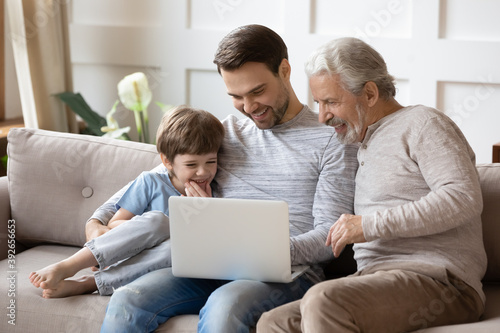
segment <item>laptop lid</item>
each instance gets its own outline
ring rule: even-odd
[[[308,268],[307,266],[294,269],[294,276],[292,272],[290,252],[288,205],[285,201],[216,198],[178,197],[171,196],[169,202],[172,266],[173,276],[196,278],[225,279],[229,280],[246,279],[270,282],[291,282]]]

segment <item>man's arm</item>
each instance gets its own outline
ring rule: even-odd
[[[313,264],[332,259],[332,251],[325,244],[329,230],[333,223],[344,213],[353,213],[354,193],[354,179],[358,165],[357,158],[357,153],[358,147],[355,145],[341,145],[334,136],[330,142],[324,153],[321,171],[318,180],[314,197],[313,211],[314,221],[314,229],[306,233],[291,238],[291,246],[292,264]]]
[[[87,222],[85,228],[86,236],[86,240],[89,241],[105,233],[110,230],[107,224],[112,218],[115,214],[117,210],[116,208],[116,204],[126,191],[131,183],[129,183],[117,192],[94,212],[93,214]]]

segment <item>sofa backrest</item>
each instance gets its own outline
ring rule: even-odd
[[[43,243],[56,243],[69,245],[82,246],[85,241],[84,225],[93,212],[113,194],[143,171],[152,169],[161,163],[155,145],[90,136],[22,128],[10,130],[8,137],[8,175],[12,219],[16,220],[16,239],[27,246]],[[500,163],[496,164],[482,164],[477,166],[482,188],[484,206],[482,216],[484,243],[488,258],[488,265],[485,281],[500,281]]]
[[[481,164],[477,166],[480,178],[481,186],[483,197],[483,210],[482,214],[483,236],[484,244],[487,255],[488,263],[487,270],[483,281],[500,281],[500,163],[493,163],[491,164]]]
[[[128,141],[109,139],[100,137],[21,128],[9,130],[8,139],[8,176],[12,219],[16,220],[16,239],[27,246],[43,243],[56,243],[69,245],[82,246],[85,241],[85,223],[95,210],[118,190],[136,177],[143,171],[152,169],[161,163],[155,145]]]

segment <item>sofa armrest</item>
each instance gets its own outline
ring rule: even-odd
[[[6,176],[0,178],[0,260],[4,260],[7,256],[8,232],[8,222],[11,218],[10,201],[9,197],[8,184],[8,180]]]

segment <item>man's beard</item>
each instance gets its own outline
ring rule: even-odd
[[[253,120],[257,127],[261,129],[268,129],[273,127],[280,123],[284,117],[287,111],[289,105],[290,97],[289,93],[284,84],[281,82],[281,87],[280,98],[277,102],[277,107],[269,107],[272,114],[272,118],[271,122],[268,127],[264,124],[255,121],[249,113],[243,113],[248,117]]]
[[[271,128],[279,124],[285,115],[288,108],[289,103],[289,99],[287,91],[285,99],[281,105],[277,108],[273,108],[271,109],[273,116],[273,121],[271,127]]]
[[[343,144],[350,144],[358,142],[361,135],[362,128],[364,127],[364,110],[360,104],[356,104],[355,109],[357,113],[358,117],[358,124],[353,127],[348,123],[344,120],[336,117],[327,120],[326,125],[334,127],[342,125],[346,125],[347,129],[345,133],[337,133],[337,139]]]

